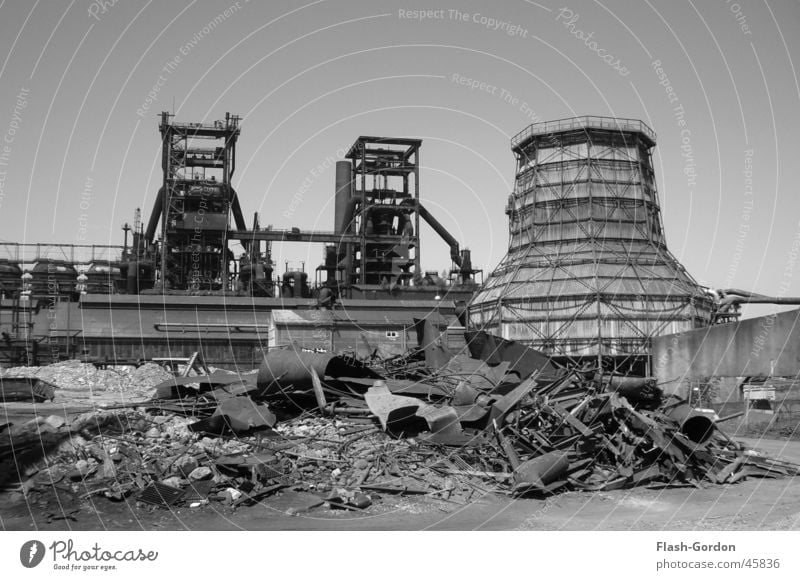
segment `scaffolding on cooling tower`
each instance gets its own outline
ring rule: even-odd
[[[647,371],[652,336],[679,332],[710,324],[715,299],[694,280],[666,247],[651,156],[656,134],[640,120],[583,117],[531,125],[512,139],[511,146],[517,160],[516,183],[507,205],[510,239],[508,253],[470,303],[470,325],[519,341],[554,356],[576,360],[592,358],[599,363]]]

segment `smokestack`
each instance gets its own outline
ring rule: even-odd
[[[340,234],[345,233],[347,227],[352,219],[352,211],[350,202],[352,186],[352,177],[351,173],[352,165],[349,160],[336,162],[335,193],[334,224],[334,229],[335,233]]]

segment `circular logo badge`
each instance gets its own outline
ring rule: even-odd
[[[44,557],[46,552],[45,545],[41,542],[37,540],[30,540],[23,544],[20,550],[20,561],[23,566],[27,568],[33,568],[40,564]]]

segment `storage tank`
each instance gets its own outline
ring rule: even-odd
[[[125,280],[123,276],[119,265],[109,261],[94,261],[86,272],[87,280],[87,293],[94,294],[111,294],[116,293],[125,288]]]
[[[310,288],[308,284],[308,276],[306,272],[292,270],[284,273],[281,288],[281,296],[285,298],[309,298],[311,295]]]
[[[22,281],[21,277],[23,273],[22,269],[18,263],[7,259],[0,259],[0,295],[6,298],[14,298],[18,297],[22,287]]]
[[[64,260],[48,259],[40,259],[34,265],[30,272],[32,277],[31,282],[32,296],[42,298],[50,296],[73,297],[77,296],[76,286],[78,273],[73,264]]]
[[[273,268],[271,262],[262,256],[253,262],[245,254],[240,258],[239,271],[238,289],[243,292],[251,296],[266,297],[273,297],[273,283],[272,278]]]
[[[138,294],[145,290],[149,290],[153,288],[155,283],[155,264],[153,260],[149,259],[140,259],[133,257],[121,265],[121,274],[124,278],[126,287],[125,289],[128,294]]]

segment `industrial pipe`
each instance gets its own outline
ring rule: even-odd
[[[350,377],[375,379],[380,377],[363,364],[353,359],[339,355],[299,351],[292,349],[281,349],[272,351],[265,355],[257,376],[257,384],[264,394],[275,394],[283,391],[285,387],[293,389],[313,387],[313,381],[312,368],[319,378],[327,376],[335,378],[345,376]]]
[[[159,190],[150,216],[145,234],[145,238],[148,243],[152,243],[154,239],[157,227],[162,211],[164,191],[163,185]]]
[[[657,386],[656,378],[650,377],[620,376],[618,375],[601,375],[597,372],[594,376],[594,380],[603,385],[608,392],[615,392],[624,397],[631,403],[637,406],[644,406],[648,408],[654,409],[661,405],[663,394],[663,390]]]
[[[457,266],[461,267],[462,263],[460,252],[459,244],[456,240],[440,222],[434,218],[422,204],[419,204],[419,216],[423,218],[434,230],[450,247],[450,251],[451,259]]]
[[[800,305],[800,297],[773,297],[754,293],[736,289],[720,290],[723,297],[720,300],[720,312],[724,312],[728,310],[730,306],[741,304],[764,304],[787,305]]]
[[[247,230],[246,224],[238,196],[235,190],[230,185],[231,195],[231,207],[236,227],[236,229],[241,230]]]
[[[352,163],[348,160],[336,162],[334,209],[334,232],[340,234],[346,232],[352,219],[354,206],[352,198]]]
[[[259,369],[257,380],[258,387],[268,394],[280,392],[282,385],[286,386],[301,387],[314,386],[311,372],[312,368],[320,378],[325,376],[327,367],[334,355],[308,352],[299,352],[292,349],[283,349],[270,352],[265,357]]]
[[[708,416],[698,412],[687,404],[680,404],[665,411],[665,414],[678,423],[680,431],[693,442],[699,444],[703,444],[711,438],[715,428],[715,422]]]
[[[515,470],[514,475],[515,483],[519,486],[527,485],[542,488],[564,477],[569,467],[568,453],[561,451],[551,451],[535,458],[526,461],[520,464]]]
[[[139,274],[138,257],[128,261],[128,268],[126,278],[126,288],[128,294],[139,294],[139,289],[138,278]]]

